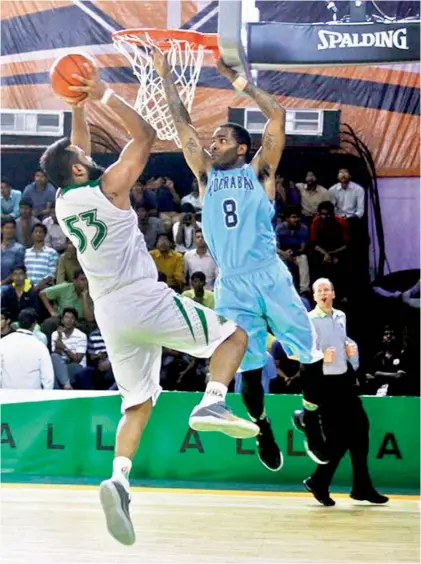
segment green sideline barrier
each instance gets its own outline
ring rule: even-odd
[[[188,418],[191,410],[200,398],[201,394],[169,392],[161,395],[143,438],[141,450],[135,458],[132,477],[144,480],[188,481],[200,483],[219,482],[241,484],[261,484],[266,487],[280,488],[299,483],[313,470],[314,464],[303,452],[302,435],[292,428],[290,417],[293,411],[300,406],[300,396],[267,396],[266,404],[277,438],[285,456],[284,468],[278,473],[269,472],[260,464],[255,453],[254,439],[234,440],[222,435],[211,433],[198,434],[188,428]],[[101,478],[109,475],[112,465],[115,428],[120,417],[120,400],[117,396],[5,404],[1,408],[1,452],[2,478],[12,482],[14,475],[32,476],[95,477]],[[420,473],[420,411],[418,398],[368,397],[363,399],[370,419],[370,468],[375,485],[391,490],[402,489],[419,491]],[[334,485],[351,487],[350,463],[347,457],[341,464],[337,472]],[[240,395],[229,395],[229,403],[236,412],[245,415]]]

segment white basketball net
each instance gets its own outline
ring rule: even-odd
[[[160,140],[174,140],[178,147],[182,146],[173,123],[166,99],[162,80],[154,71],[150,45],[153,44],[153,40],[145,33],[144,37],[127,34],[123,36],[113,37],[114,44],[118,51],[128,59],[140,84],[134,108],[156,131]],[[199,77],[204,57],[205,46],[193,44],[185,40],[169,39],[167,40],[170,45],[167,52],[167,59],[173,74],[175,84],[186,109],[190,113],[192,108],[196,87]],[[130,42],[135,40],[137,44]]]

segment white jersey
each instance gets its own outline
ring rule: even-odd
[[[59,224],[65,234],[76,246],[78,260],[88,280],[90,295],[94,301],[111,292],[137,281],[145,279],[157,280],[157,270],[154,262],[148,251],[144,238],[138,227],[138,219],[134,209],[122,210],[113,205],[101,191],[100,180],[90,181],[83,185],[63,187],[57,194],[56,203],[56,213]]]

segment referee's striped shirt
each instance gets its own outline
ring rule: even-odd
[[[27,277],[31,279],[34,286],[40,283],[45,278],[49,276],[56,277],[56,272],[58,257],[58,253],[53,249],[45,245],[39,252],[35,251],[34,247],[25,250],[25,264],[27,271]]]

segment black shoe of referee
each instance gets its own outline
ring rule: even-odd
[[[309,457],[318,464],[327,464],[329,461],[329,457],[324,436],[323,435],[318,411],[296,410],[293,415],[292,422],[296,429],[305,434],[304,446]]]
[[[274,435],[269,420],[266,418],[254,422],[258,425],[260,432],[256,437],[256,441],[258,449],[258,456],[262,464],[270,471],[279,471],[283,465],[283,456],[275,440]]]

